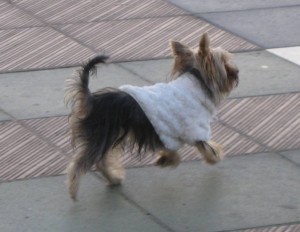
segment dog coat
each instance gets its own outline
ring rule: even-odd
[[[160,83],[150,86],[139,87],[128,85],[122,85],[119,89],[131,95],[138,103],[153,126],[160,139],[164,143],[165,147],[171,150],[177,150],[185,144],[194,145],[198,141],[208,141],[210,137],[210,123],[216,111],[216,108],[212,101],[207,97],[198,80],[197,81],[193,75],[187,73],[168,83]]]

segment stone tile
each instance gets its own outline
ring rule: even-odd
[[[132,71],[152,83],[163,82],[169,81],[171,79],[171,75],[172,63],[173,59],[159,59],[159,60],[139,61],[127,62],[119,63],[121,66]]]
[[[292,150],[288,151],[283,151],[279,153],[285,156],[289,159],[298,164],[299,166],[300,164],[300,150]]]
[[[216,166],[208,166],[196,161],[184,163],[174,170],[152,167],[140,169],[129,169],[122,191],[129,197],[176,231],[215,231],[232,230],[242,228],[249,228],[282,223],[299,220],[300,206],[299,196],[300,192],[300,186],[299,182],[300,170],[293,164],[274,154],[260,154],[256,155],[234,157],[225,160]]]
[[[65,69],[45,70],[41,71],[0,74],[0,91],[1,93],[0,104],[3,109],[13,115],[16,119],[21,119],[43,117],[62,115],[66,115],[69,111],[65,106],[64,102],[65,86],[65,80],[71,76],[77,68],[67,68]],[[107,86],[116,87],[123,84],[129,84],[142,85],[149,84],[138,77],[127,71],[113,64],[105,66],[101,66],[98,71],[98,78],[91,78],[90,87],[93,91]]]
[[[239,75],[240,79],[239,86],[232,92],[231,97],[241,97],[250,96],[265,95],[282,93],[299,92],[300,90],[300,84],[299,77],[300,67],[282,59],[265,51],[254,51],[256,52],[235,53],[234,55],[235,61],[240,71]]]
[[[6,113],[2,111],[1,110],[0,108],[0,121],[8,121],[13,119]]]
[[[252,10],[246,11],[225,12],[215,13],[201,13],[199,16],[214,24],[248,40],[257,45],[263,48],[274,48],[283,47],[298,46],[300,38],[300,31],[296,29],[300,27],[299,15],[300,11],[300,6],[298,5],[291,7],[284,7]]]
[[[256,51],[252,52],[234,53],[234,60],[240,71],[240,78],[239,85],[230,95],[231,98],[242,97],[249,97],[253,96],[274,94],[296,92],[300,92],[300,85],[298,73],[300,72],[300,67],[278,57],[265,51]],[[120,63],[121,66],[134,72],[153,83],[160,82],[164,82],[170,79],[172,64],[173,59],[161,59],[159,60],[140,61],[130,62],[126,62]]]
[[[246,0],[225,0],[227,1],[219,0],[213,0],[215,1],[207,0],[188,0],[184,1],[180,0],[167,0],[170,2],[188,11],[195,13],[206,13],[213,12],[236,11],[243,11],[256,9],[261,8],[270,8],[277,7],[292,6],[300,4],[298,0],[292,0],[280,1],[266,0],[262,1],[258,0],[254,0],[250,1]]]
[[[74,203],[69,198],[66,190],[65,181],[65,176],[35,179],[26,181],[20,181],[1,184],[1,198],[3,201],[0,210],[0,231],[23,231],[38,232],[43,231],[47,232],[58,231],[70,231],[77,232],[88,231],[92,232],[107,231],[122,231],[126,232],[139,231],[151,232],[156,231],[161,232],[166,231],[150,219],[145,213],[134,207],[121,197],[119,193],[108,188],[93,176],[88,175],[83,178],[80,188],[80,195],[79,202]]]

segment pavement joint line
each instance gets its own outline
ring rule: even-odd
[[[274,227],[289,226],[300,224],[300,221],[296,221],[292,222],[289,222],[277,224],[264,225],[260,226],[252,227],[242,228],[229,230],[225,230],[215,231],[216,232],[237,232],[241,231],[241,232],[245,230],[262,229],[266,229],[270,227]]]
[[[296,94],[300,94],[300,91],[298,90],[294,91],[292,91],[280,93],[273,93],[263,94],[252,96],[243,96],[229,97],[228,100],[235,99],[242,99],[249,98],[264,97],[278,96],[283,95]]]
[[[10,117],[10,119],[11,121],[13,119],[10,114],[9,114],[4,110],[1,108],[0,107],[0,112],[4,114],[9,117]],[[4,120],[7,121],[9,120],[9,119],[8,120]],[[1,121],[0,120],[0,122],[1,122]]]
[[[37,131],[24,123],[19,120],[16,120],[17,123],[26,129],[39,139],[41,140],[50,146],[63,155],[64,158],[68,159],[68,154],[72,152],[73,151],[67,151],[61,148],[54,143],[49,140],[49,139],[42,135]]]
[[[132,205],[144,214],[148,216],[156,223],[160,226],[161,226],[165,229],[170,232],[176,232],[175,230],[168,226],[159,219],[152,214],[129,197],[123,192],[119,190],[119,193],[128,203]],[[237,232],[245,230],[254,229],[262,229],[272,227],[289,226],[300,224],[300,221],[292,221],[294,222],[289,222],[278,224],[263,225],[255,227],[239,228],[229,230],[225,230],[215,231],[216,232]],[[105,183],[105,181],[103,177],[97,173],[95,172],[90,172],[91,174],[102,182]],[[281,155],[276,152],[272,151],[267,151],[269,152],[263,152],[265,153]],[[237,158],[242,156],[240,155],[236,156],[228,157],[230,158]],[[191,162],[195,162],[195,160],[191,161],[183,161],[186,163]],[[123,186],[118,186],[120,187],[116,187],[116,189],[121,189],[119,188]],[[135,168],[142,168],[140,167],[132,167]],[[201,162],[203,161],[201,160],[196,160]],[[155,166],[153,165],[149,166],[146,167],[148,167]],[[261,153],[257,153],[258,156]]]
[[[150,19],[160,19],[167,18],[184,17],[189,17],[193,16],[193,13],[190,13],[188,12],[184,14],[180,14],[176,15],[174,14],[166,15],[152,16],[140,17],[124,18],[118,19],[106,19],[100,20],[102,19],[97,20],[87,21],[79,21],[71,23],[72,22],[64,23],[49,23],[52,25],[57,26],[71,24],[90,24],[95,23],[110,22],[127,21],[133,20]]]
[[[277,151],[273,153],[275,153],[278,154],[281,158],[289,162],[294,164],[295,165],[299,168],[300,168],[300,164],[287,157],[286,155],[282,154],[282,152],[281,151]]]
[[[256,43],[256,42],[249,40],[249,39],[235,33],[231,31],[230,31],[222,26],[208,20],[207,19],[202,17],[201,14],[206,14],[204,13],[191,12],[181,6],[177,5],[176,4],[172,2],[168,2],[167,0],[162,0],[167,3],[182,10],[190,13],[190,15],[197,19],[199,19],[206,23],[207,23],[216,27],[239,38],[240,38],[247,42],[252,43],[252,44],[257,46],[259,48],[256,50],[262,50],[266,48],[264,48]],[[255,51],[253,50],[252,50],[250,51]],[[235,52],[237,52],[236,50]]]
[[[224,120],[220,118],[218,121],[220,124],[230,129],[248,139],[264,148],[268,151],[273,152],[273,149],[268,146],[265,144],[259,141],[253,137],[247,134],[233,126],[232,126],[229,124],[223,121]]]
[[[199,14],[195,14],[195,18],[196,17],[207,23],[212,25],[226,32],[231,34],[232,35],[236,36],[238,38],[243,39],[243,40],[256,46],[257,46],[257,49],[255,50],[263,50],[268,49],[263,46],[259,44],[258,43],[251,40],[250,39],[236,33],[231,30],[229,30],[221,25],[217,23],[211,21],[205,18],[201,15]],[[250,51],[255,51],[253,50],[247,50]]]
[[[52,29],[70,39],[80,45],[84,47],[97,54],[99,52],[96,50],[92,47],[75,38],[68,35],[68,34],[61,30],[56,27],[55,26],[54,24],[50,24],[40,17],[35,15],[34,13],[29,10],[14,3],[15,2],[8,1],[8,3],[12,5],[14,7],[32,17],[38,21],[45,25],[43,26],[38,26],[41,27],[48,28]]]
[[[259,141],[253,137],[245,133],[233,126],[232,126],[225,122],[221,119],[218,121],[224,126],[234,131],[250,140],[255,143],[266,149],[266,151],[270,151],[268,152],[276,154],[279,156],[283,159],[295,165],[299,168],[300,168],[300,164],[299,164],[291,159],[280,153],[283,151],[281,151],[275,150],[271,147]]]
[[[139,210],[145,215],[146,215],[154,222],[167,231],[172,232],[176,232],[176,230],[175,230],[168,225],[167,225],[157,217],[153,214],[141,206],[136,202],[128,197],[125,193],[121,191],[120,193],[123,198],[129,203]]]
[[[148,217],[155,223],[164,229],[169,232],[177,232],[162,221],[150,212],[141,206],[136,202],[129,197],[121,190],[122,186],[121,184],[120,186],[110,187],[111,189],[120,190],[118,192],[122,198],[135,208]],[[95,172],[89,172],[90,174],[99,180],[103,183],[106,184],[106,182],[102,176]],[[108,187],[109,189],[109,186],[105,186]]]
[[[29,132],[33,135],[38,139],[45,143],[57,151],[61,154],[62,154],[64,158],[68,159],[69,156],[68,155],[73,151],[67,151],[61,148],[54,143],[49,140],[49,139],[42,135],[37,131],[31,127],[22,122],[22,120],[19,120],[16,118],[11,114],[7,112],[2,109],[1,111],[2,111],[6,114],[11,118],[12,118],[11,122],[15,122],[16,123]]]
[[[127,67],[120,63],[114,63],[115,65],[125,70],[138,77],[144,81],[145,81],[150,84],[154,84],[156,82],[153,82],[144,77],[133,70]]]
[[[31,25],[27,26],[21,26],[5,28],[0,29],[0,31],[15,30],[21,29],[36,28],[45,28],[45,25],[39,25],[33,26],[35,25],[30,26]]]

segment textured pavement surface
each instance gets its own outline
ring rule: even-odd
[[[279,1],[195,0],[154,0],[74,1],[0,0],[0,203],[0,230],[5,232],[24,231],[176,231],[224,232],[228,231],[259,232],[269,232],[300,231],[300,78],[300,37],[299,30],[300,0]],[[99,68],[98,77],[93,79],[90,85],[92,90],[108,86],[118,87],[123,84],[147,85],[169,80],[172,61],[169,40],[176,39],[195,47],[202,32],[208,32],[214,46],[221,46],[233,52],[240,71],[240,85],[221,106],[217,121],[212,124],[213,139],[223,145],[227,159],[215,166],[209,166],[203,163],[195,150],[187,146],[180,150],[183,162],[177,169],[163,169],[153,166],[154,154],[148,154],[144,159],[125,153],[123,159],[128,175],[122,187],[112,189],[107,187],[101,176],[93,172],[83,177],[79,192],[79,202],[73,203],[68,197],[65,185],[65,166],[72,153],[67,132],[67,113],[63,101],[65,79],[71,76],[79,64],[96,54],[103,53],[111,55],[110,64]]]

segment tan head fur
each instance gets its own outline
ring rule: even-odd
[[[209,88],[213,95],[213,99],[216,104],[219,104],[222,99],[229,95],[231,91],[238,83],[238,69],[232,61],[232,55],[228,52],[220,48],[211,48],[209,39],[207,33],[204,33],[200,39],[198,48],[194,49],[189,48],[188,46],[176,41],[171,41],[171,47],[173,52],[174,58],[174,63],[172,73],[172,75],[176,77],[184,73],[195,69],[199,71],[201,75],[200,77],[207,87]]]

